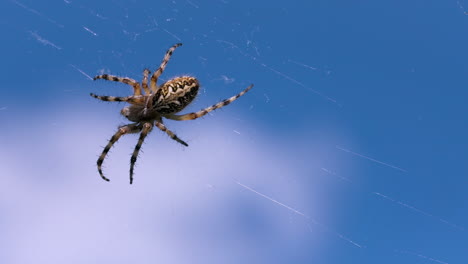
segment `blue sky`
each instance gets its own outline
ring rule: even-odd
[[[213,1],[187,0],[165,1],[54,1],[8,0],[1,3],[0,33],[4,36],[1,49],[0,152],[2,183],[0,187],[0,263],[240,263],[468,263],[468,162],[468,91],[467,87],[468,1],[329,1]],[[159,131],[153,131],[147,138],[137,163],[134,185],[128,185],[129,157],[137,141],[137,135],[126,135],[117,143],[104,163],[104,171],[111,181],[106,183],[98,175],[95,162],[103,147],[119,125],[127,123],[118,113],[124,104],[99,102],[88,94],[127,96],[132,90],[124,85],[104,81],[94,82],[88,78],[105,72],[140,79],[144,68],[157,69],[167,48],[178,42],[185,44],[175,51],[161,80],[187,74],[196,76],[202,85],[199,96],[185,112],[196,111],[237,93],[253,82],[254,88],[234,103],[203,118],[186,122],[167,121],[166,125],[191,146],[184,148]]]

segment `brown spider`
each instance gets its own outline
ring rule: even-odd
[[[102,79],[119,82],[131,85],[134,91],[132,96],[125,97],[99,96],[92,93],[90,95],[95,98],[105,101],[127,102],[132,105],[124,107],[121,111],[121,114],[134,123],[120,126],[118,130],[111,138],[97,161],[97,167],[100,175],[104,180],[109,181],[103,174],[102,169],[102,164],[111,147],[117,142],[122,135],[132,133],[137,133],[141,131],[138,142],[131,157],[130,174],[130,184],[132,184],[134,167],[140,149],[146,137],[151,130],[155,126],[166,133],[174,140],[185,146],[189,145],[179,138],[163,124],[163,117],[168,119],[180,121],[197,119],[216,109],[220,108],[229,104],[243,95],[253,87],[253,83],[238,94],[197,112],[181,115],[175,115],[189,105],[197,95],[200,85],[196,78],[189,76],[176,77],[166,82],[160,86],[157,86],[158,77],[162,74],[174,50],[183,44],[179,43],[174,45],[167,51],[159,68],[155,71],[151,77],[149,87],[148,86],[148,77],[150,72],[147,68],[143,72],[143,79],[141,84],[135,80],[127,77],[119,77],[105,74],[94,77],[94,80],[98,79]],[[141,87],[143,87],[144,93],[143,95]]]

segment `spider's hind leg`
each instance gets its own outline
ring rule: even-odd
[[[227,105],[231,103],[249,91],[253,86],[253,84],[249,86],[244,90],[238,94],[215,104],[211,106],[201,110],[197,112],[181,115],[167,114],[163,117],[173,120],[181,121],[190,120],[196,119],[201,117],[214,110],[218,109]]]
[[[174,140],[187,147],[188,145],[188,144],[179,138],[170,130],[161,122],[163,121],[156,121],[155,124],[159,129],[166,133]]]
[[[117,142],[122,135],[131,133],[135,133],[139,132],[142,128],[141,125],[133,124],[128,124],[130,125],[126,125],[119,127],[118,131],[112,136],[108,143],[99,157],[97,161],[97,165],[98,171],[100,175],[104,180],[109,181],[109,179],[104,176],[102,170],[102,164],[109,151],[113,145]]]
[[[182,45],[182,43],[176,43],[178,44],[173,45],[166,53],[160,66],[153,74],[151,78],[150,84],[151,90],[154,94],[155,93],[157,89],[157,85],[156,84],[159,77],[163,72],[167,64],[171,57],[174,50],[178,47]]]
[[[144,140],[150,131],[152,130],[153,126],[151,123],[144,123],[143,126],[142,131],[139,138],[138,142],[131,157],[130,174],[130,184],[132,184],[133,180],[133,176],[134,166],[136,162],[138,155],[139,152],[144,141]]]

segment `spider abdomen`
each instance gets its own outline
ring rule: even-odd
[[[199,88],[199,83],[197,79],[193,77],[187,76],[183,76],[172,79],[161,85],[153,98],[152,104],[152,108],[159,113],[164,114],[176,113],[182,110],[192,102],[197,95]]]

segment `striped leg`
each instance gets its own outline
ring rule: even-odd
[[[157,88],[156,83],[159,77],[163,72],[174,50],[178,47],[182,45],[182,43],[178,43],[174,45],[166,52],[166,53],[160,66],[153,74],[151,78],[150,84],[151,90],[154,94],[156,92]]]
[[[113,145],[117,142],[122,135],[130,133],[136,133],[138,132],[142,129],[140,125],[134,124],[128,124],[130,125],[125,125],[120,127],[116,133],[112,136],[108,143],[99,157],[97,161],[97,165],[98,171],[100,175],[104,180],[109,181],[109,179],[104,176],[102,170],[102,164],[109,151]]]
[[[101,75],[99,75],[94,77],[93,80],[102,79],[108,80],[111,81],[120,82],[131,85],[133,87],[134,91],[134,95],[139,96],[137,95],[141,95],[141,90],[140,85],[136,80],[129,78],[125,77],[121,77],[105,74]]]
[[[127,102],[135,104],[140,104],[144,103],[144,97],[140,95],[141,96],[133,96],[123,97],[105,96],[101,96],[91,93],[90,92],[90,96],[103,101],[120,102]]]
[[[143,75],[142,86],[144,90],[145,94],[149,95],[150,93],[150,91],[148,87],[148,77],[150,73],[151,73],[149,69],[145,69],[143,72]]]
[[[227,105],[231,103],[243,95],[250,90],[253,86],[253,84],[252,84],[244,90],[238,94],[230,98],[224,100],[218,103],[207,108],[201,110],[197,112],[181,115],[176,115],[172,114],[164,115],[164,117],[170,119],[179,121],[190,120],[196,119],[203,116],[212,111],[218,109]]]
[[[146,137],[151,130],[153,126],[151,123],[144,123],[143,126],[143,128],[141,133],[137,144],[131,157],[130,174],[130,184],[132,184],[133,180],[134,165],[135,165],[140,149]]]
[[[155,124],[159,129],[166,133],[174,140],[185,146],[188,146],[188,144],[179,138],[173,132],[168,129],[167,128],[165,125],[158,121],[156,121]]]

